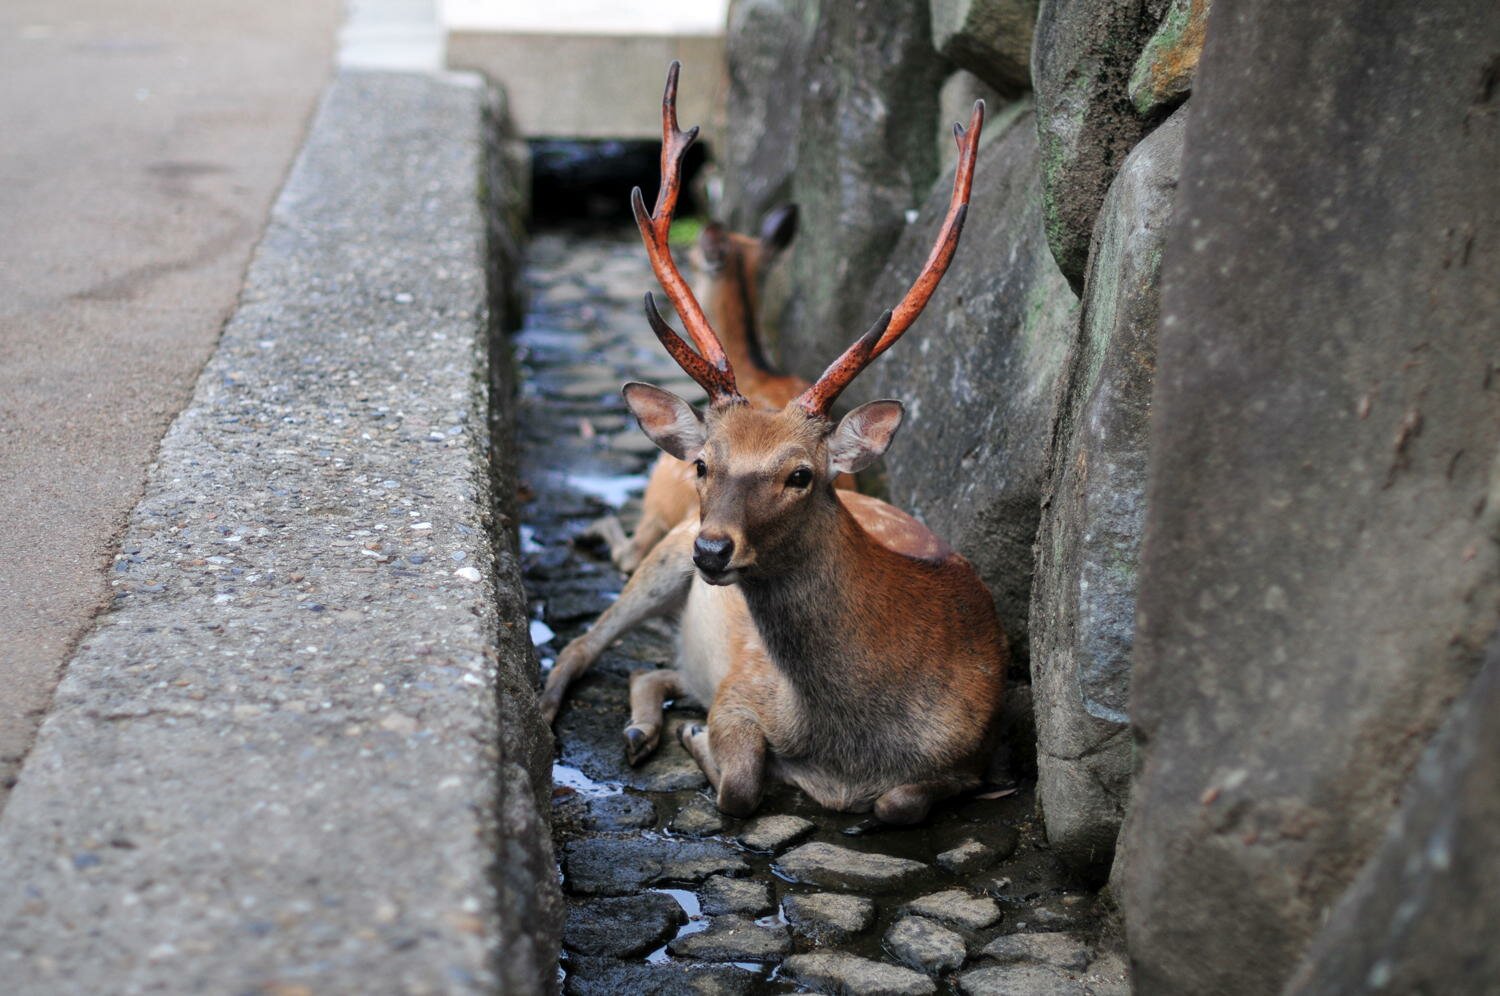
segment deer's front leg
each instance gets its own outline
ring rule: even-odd
[[[716,791],[717,807],[725,813],[737,817],[749,816],[758,807],[763,794],[768,745],[763,731],[752,713],[740,708],[722,709],[717,701],[710,714],[707,727],[696,724],[683,727],[679,734],[680,740],[702,769]]]
[[[586,633],[569,643],[559,655],[546,681],[540,704],[542,714],[550,724],[555,718],[568,685],[582,674],[619,637],[646,619],[669,614],[679,609],[685,599],[694,570],[690,554],[696,525],[689,523],[674,530],[655,548],[628,582],[616,602],[606,610]]]
[[[625,748],[628,762],[633,766],[638,765],[648,758],[658,748],[663,719],[664,702],[682,693],[680,677],[674,669],[632,671],[629,681],[629,693],[631,709],[631,721],[624,731]]]

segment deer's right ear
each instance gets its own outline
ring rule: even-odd
[[[706,428],[701,417],[688,402],[666,390],[640,382],[630,382],[623,387],[622,394],[627,405],[648,437],[667,453],[683,461],[691,461],[697,457],[706,439]]]

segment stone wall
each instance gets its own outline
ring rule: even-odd
[[[933,160],[891,136],[933,136],[965,96],[983,92],[991,103],[965,235],[948,277],[906,339],[849,390],[849,402],[899,396],[910,413],[885,469],[891,499],[919,515],[979,566],[991,588],[1035,703],[1040,802],[1053,849],[1098,881],[1112,868],[1142,992],[1269,992],[1284,983],[1320,924],[1376,849],[1418,755],[1478,666],[1480,649],[1497,624],[1497,345],[1497,9],[1478,0],[1260,5],[1228,0],[939,0],[893,5],[876,28],[861,6],[742,0],[732,18],[730,129],[757,158],[727,165],[726,201],[752,217],[778,198],[812,199],[779,321],[780,356],[809,377],[901,294],[923,261],[951,187],[952,157]],[[1377,915],[1351,892],[1337,915],[1347,931]],[[796,25],[795,45],[755,34],[752,24]],[[786,170],[763,184],[745,174],[774,155]],[[1302,977],[1330,978],[1329,940]],[[1015,70],[1021,37],[1031,37],[1029,77]],[[1129,848],[1114,854],[1122,818]]]

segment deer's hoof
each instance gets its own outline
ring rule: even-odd
[[[633,766],[637,766],[649,758],[659,746],[660,728],[654,725],[631,724],[624,731],[625,752],[628,763]]]

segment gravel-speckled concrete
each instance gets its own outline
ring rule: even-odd
[[[491,548],[486,426],[488,329],[480,188],[484,91],[473,81],[347,71],[332,85],[251,267],[240,306],[186,409],[169,430],[124,538],[112,609],[82,641],[0,823],[0,971],[7,992],[529,992],[551,980],[561,913],[543,809],[551,741],[524,697],[534,674],[514,558]]]

